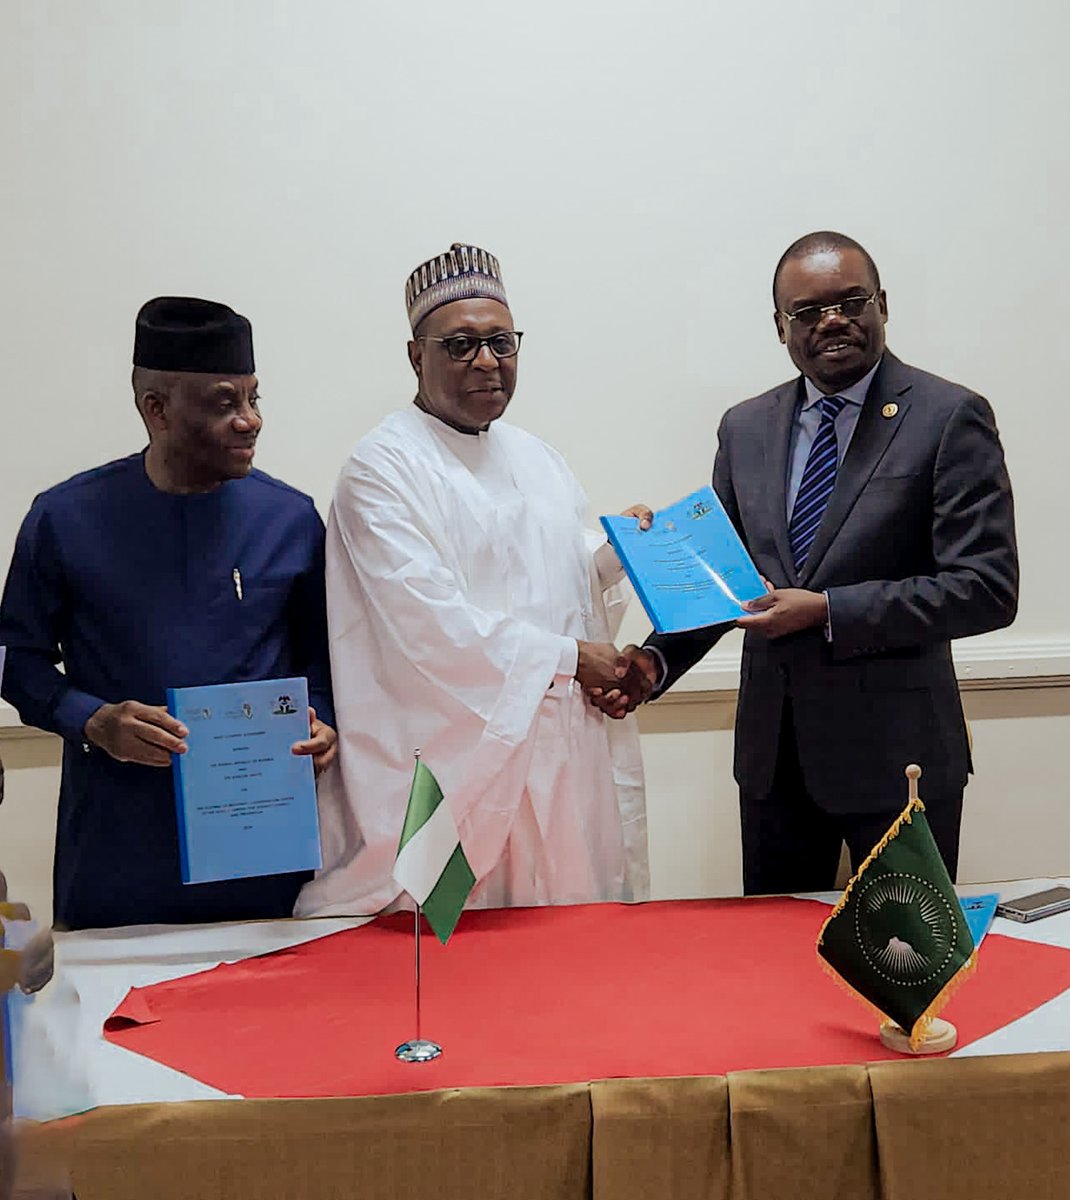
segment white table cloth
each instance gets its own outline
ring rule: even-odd
[[[366,923],[367,918],[331,918],[179,927],[138,927],[57,935],[57,969],[55,979],[42,993],[19,1006],[14,1053],[16,1115],[44,1121],[102,1105],[226,1098],[227,1094],[103,1039],[102,1025],[131,987],[141,987],[298,944]],[[1070,988],[1061,995],[1009,1025],[953,1053],[963,1056],[1070,1050]],[[1025,926],[997,917],[992,932],[1070,949],[1070,915],[1069,911]],[[1048,879],[960,887],[960,895],[997,892],[1006,900],[1065,881]],[[830,903],[839,898],[832,893],[811,897]]]

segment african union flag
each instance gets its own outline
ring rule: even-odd
[[[918,1048],[932,1019],[976,962],[974,944],[960,903],[929,828],[920,799],[913,793],[908,805],[847,886],[842,899],[819,933],[817,952],[850,989],[909,1034],[912,1047]]]

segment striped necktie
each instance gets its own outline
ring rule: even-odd
[[[838,464],[838,449],[835,426],[835,420],[847,402],[842,396],[823,396],[820,402],[822,418],[807,459],[793,508],[789,528],[789,540],[795,568],[801,570],[814,540],[835,483]]]

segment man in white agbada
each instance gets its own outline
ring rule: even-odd
[[[469,908],[642,899],[649,893],[642,765],[634,717],[611,722],[587,700],[583,689],[643,689],[646,681],[611,644],[624,609],[620,563],[602,538],[585,534],[586,497],[561,456],[537,438],[500,420],[515,388],[519,343],[495,258],[476,247],[456,245],[412,274],[405,291],[413,335],[407,350],[419,384],[414,405],[389,416],[354,447],[337,483],[327,530],[326,573],[340,768],[320,780],[324,870],[301,891],[296,914],[371,913],[409,902],[392,878],[417,749],[436,777],[455,818],[463,848],[476,880]],[[638,505],[628,512],[648,524],[651,511]]]

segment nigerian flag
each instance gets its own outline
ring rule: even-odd
[[[462,848],[453,815],[432,772],[417,758],[407,810],[393,872],[394,879],[420,905],[439,940],[445,944],[453,932],[475,879]]]
[[[913,1048],[918,1048],[932,1019],[975,964],[975,948],[965,916],[912,784],[910,803],[850,881],[843,896],[819,934],[817,952],[851,990],[908,1034]]]

